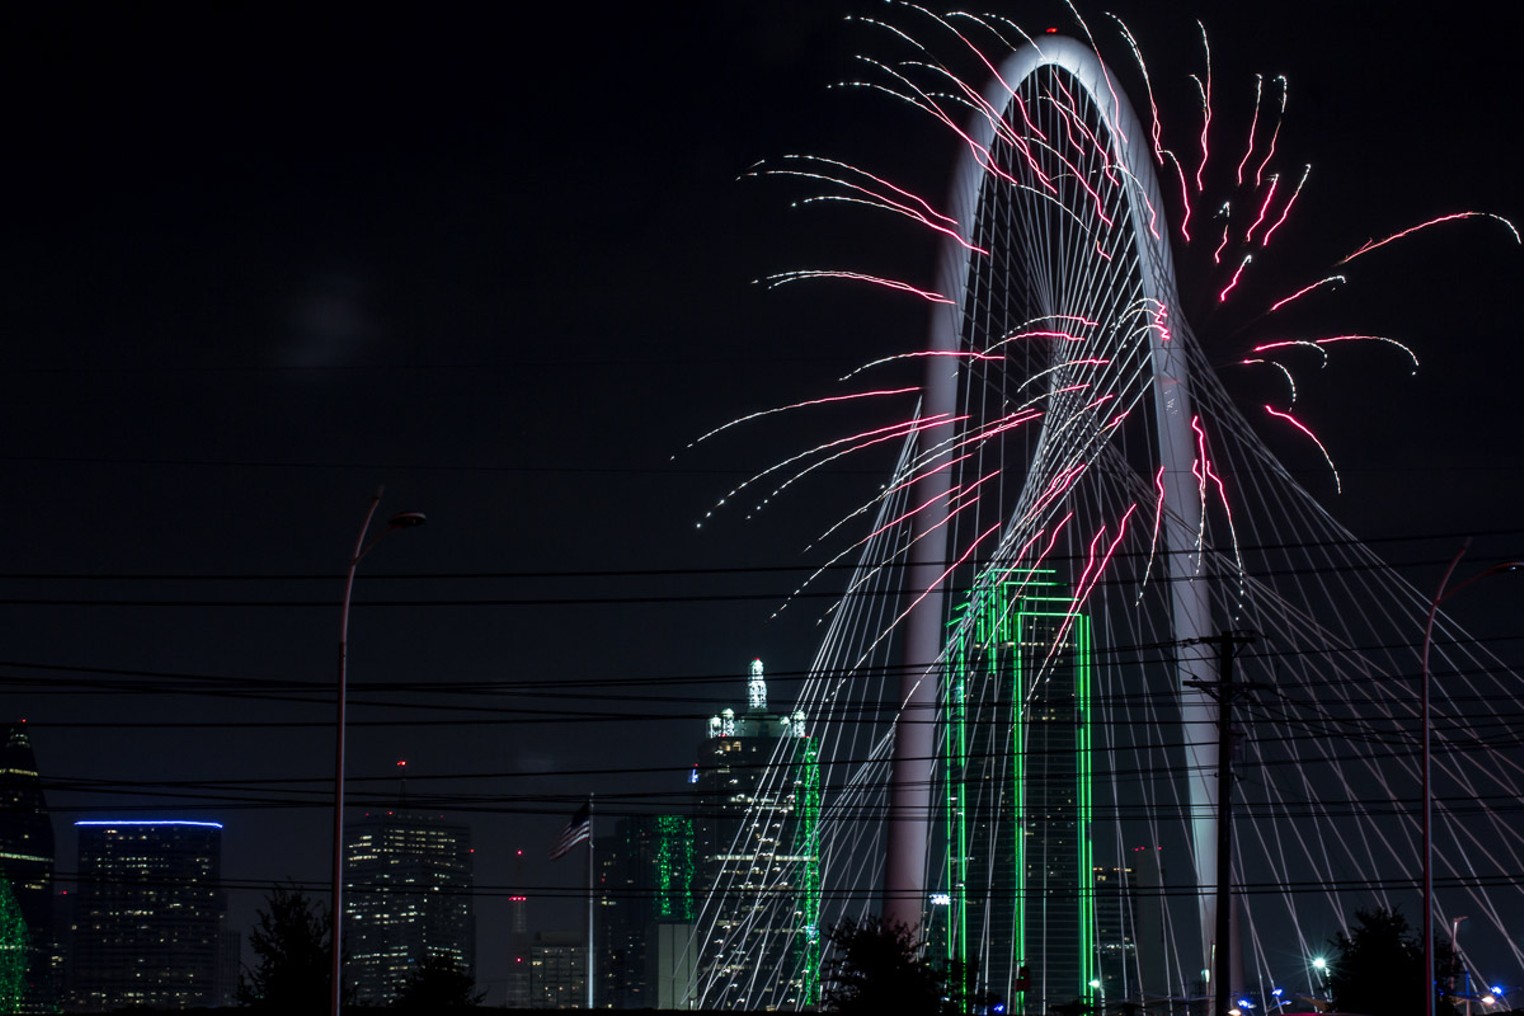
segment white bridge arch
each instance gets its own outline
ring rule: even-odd
[[[1171,229],[1155,171],[1165,155],[1128,106],[1120,81],[1084,42],[1049,35],[1015,48],[979,93],[919,48],[903,64],[880,64],[892,92],[941,121],[960,150],[928,344],[870,367],[925,366],[920,405],[890,481],[859,512],[875,520],[798,697],[819,764],[818,866],[810,875],[778,865],[767,888],[781,907],[815,915],[797,933],[819,937],[834,921],[879,912],[918,928],[974,1006],[1004,1002],[1038,1014],[1060,1004],[1129,1001],[1184,1012],[1204,993],[1218,925],[1212,885],[1219,860],[1217,706],[1206,690],[1222,678],[1213,638],[1231,631],[1256,633],[1253,647],[1237,646],[1236,679],[1256,689],[1239,700],[1231,882],[1238,922],[1225,987],[1265,1008],[1327,989],[1309,963],[1362,907],[1419,909],[1418,654],[1429,602],[1337,523],[1268,450],[1217,376],[1212,360],[1241,360],[1244,351],[1209,335],[1212,357],[1190,329],[1173,267]],[[1437,923],[1470,914],[1467,966],[1503,963],[1524,983],[1517,914],[1524,914],[1524,832],[1490,801],[1524,798],[1524,764],[1508,731],[1524,682],[1442,618],[1435,646],[1437,706]],[[1224,299],[1248,255],[1265,242],[1242,232],[1209,296]],[[767,982],[819,983],[758,969],[747,987],[751,1005],[765,1003]],[[723,913],[727,893],[756,892],[757,886],[715,886],[705,912]],[[798,886],[809,880],[822,896],[801,907]]]

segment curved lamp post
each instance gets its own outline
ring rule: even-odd
[[[1441,604],[1481,579],[1500,573],[1524,569],[1524,561],[1517,560],[1501,562],[1486,568],[1451,587],[1450,579],[1469,548],[1469,539],[1451,560],[1431,601],[1426,619],[1421,654],[1422,788],[1423,809],[1422,816],[1423,922],[1425,1005],[1425,1016],[1435,1016],[1434,964],[1435,954],[1433,927],[1434,913],[1432,831],[1431,683],[1429,661],[1434,624]]]
[[[378,487],[372,495],[363,519],[348,566],[341,610],[338,655],[335,733],[335,769],[332,846],[330,1012],[334,1016],[340,1016],[342,1009],[342,913],[345,752],[347,677],[347,637],[352,594],[357,568],[361,560],[383,539],[395,531],[424,525],[427,517],[421,512],[404,512],[391,516],[385,529],[372,538],[367,539],[373,517],[384,493],[384,487]]]

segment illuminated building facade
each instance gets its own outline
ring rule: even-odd
[[[1117,1001],[1140,997],[1138,967],[1138,950],[1136,934],[1135,873],[1131,867],[1098,865],[1094,870],[1094,886],[1097,968],[1103,1000]]]
[[[347,976],[361,1004],[386,1005],[394,1001],[416,966],[428,957],[447,957],[468,974],[475,976],[475,931],[472,853],[469,828],[429,814],[400,810],[367,815],[346,829],[344,922]]]
[[[7,929],[0,920],[0,949],[10,949],[14,941],[24,954],[24,974],[19,984],[0,984],[0,994],[11,1012],[56,1012],[61,969],[53,907],[53,887],[56,856],[54,834],[25,722],[6,726],[0,750],[0,871],[14,900],[22,926]]]
[[[695,834],[699,879],[712,920],[701,921],[706,933],[698,953],[698,1005],[708,1009],[802,1008],[818,1004],[821,948],[819,819],[820,781],[817,746],[808,733],[803,712],[769,712],[762,661],[754,660],[749,673],[747,707],[740,716],[729,708],[709,719],[707,737],[699,746],[695,775],[696,805]]]
[[[74,897],[74,940],[68,978],[69,1008],[76,1011],[104,1011],[132,1007],[178,1009],[229,1005],[236,985],[238,936],[227,929],[226,899],[221,887],[222,825],[198,821],[111,820],[75,822],[78,842],[78,890]]]
[[[1091,626],[1050,570],[1032,569],[989,577],[965,606],[948,651],[948,678],[943,690],[945,798],[940,822],[947,882],[938,894],[947,904],[933,909],[933,939],[945,952],[946,961],[967,980],[961,990],[1008,1004],[1011,1011],[1042,1013],[1077,1000],[1094,1001],[1098,976],[1095,875],[1091,841]]]
[[[631,816],[618,820],[615,835],[598,839],[599,895],[597,940],[600,959],[596,1003],[601,1008],[653,1008],[653,987],[660,979],[660,928],[674,926],[690,927],[695,918],[697,866],[692,818],[680,815]]]
[[[584,936],[574,933],[536,933],[529,947],[530,987],[531,1007],[535,1009],[569,1009],[586,1007],[587,952]]]

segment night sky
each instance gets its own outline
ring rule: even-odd
[[[396,800],[395,761],[409,760],[409,799],[474,824],[482,984],[501,1002],[507,946],[503,896],[527,887],[533,928],[577,928],[576,864],[541,861],[576,800],[595,791],[610,816],[676,805],[705,716],[741,698],[747,661],[761,655],[783,700],[812,652],[821,599],[766,620],[800,575],[814,534],[871,491],[887,464],[873,459],[820,477],[751,520],[732,510],[694,527],[725,489],[846,419],[769,419],[684,452],[696,436],[741,414],[826,393],[850,366],[922,342],[927,313],[915,299],[828,282],[767,291],[753,280],[794,267],[848,267],[931,282],[935,244],[866,210],[790,207],[808,188],[744,175],[756,161],[806,151],[858,162],[941,200],[955,152],[944,135],[886,99],[827,86],[863,76],[853,54],[889,52],[884,35],[842,17],[886,4],[790,2],[593,6],[519,16],[416,9],[405,16],[274,15],[259,6],[7,9],[0,13],[7,213],[0,228],[0,601],[0,667],[10,716],[27,717],[60,832],[59,872],[72,871],[74,818],[175,816],[222,820],[235,927],[247,930],[265,887],[288,877],[326,891],[333,671],[342,572],[372,489],[387,485],[380,513],[426,511],[429,525],[388,539],[362,565],[351,629],[351,800]],[[1474,220],[1439,229],[1367,260],[1327,308],[1328,329],[1394,335],[1417,350],[1423,369],[1410,378],[1401,357],[1369,349],[1308,373],[1299,405],[1339,463],[1346,492],[1337,497],[1315,451],[1277,435],[1271,443],[1348,526],[1426,589],[1468,533],[1477,565],[1522,551],[1516,312],[1524,255],[1499,225]],[[1432,25],[1302,2],[1205,10],[1224,148],[1240,145],[1257,72],[1290,76],[1284,164],[1314,163],[1311,181],[1259,283],[1266,293],[1294,290],[1368,239],[1463,208],[1523,218],[1515,32],[1482,3],[1451,3]],[[1178,146],[1200,125],[1187,74],[1202,68],[1194,18],[1131,2],[1117,7],[1140,39]],[[1518,588],[1471,594],[1459,615],[1512,660]],[[1031,28],[1067,23],[1057,3],[1008,4],[1001,10]],[[1231,360],[1243,336],[1196,322],[1206,346]],[[532,857],[520,883],[510,858],[521,847]]]

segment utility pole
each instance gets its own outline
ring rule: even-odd
[[[1213,997],[1212,1016],[1225,1016],[1229,1012],[1232,969],[1231,845],[1232,841],[1231,807],[1233,727],[1233,705],[1236,694],[1260,686],[1253,682],[1235,682],[1234,665],[1237,647],[1252,643],[1256,636],[1251,632],[1224,631],[1218,636],[1191,641],[1201,643],[1216,643],[1219,653],[1217,681],[1185,681],[1185,685],[1201,689],[1216,699],[1219,707],[1218,733],[1216,897],[1212,979]]]

